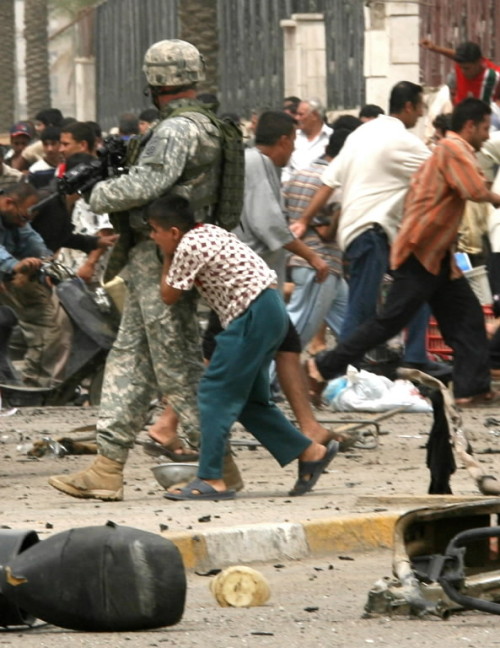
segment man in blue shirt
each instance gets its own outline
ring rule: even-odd
[[[72,328],[68,317],[50,288],[30,279],[41,266],[44,258],[52,256],[52,252],[46,246],[42,238],[29,224],[31,219],[30,208],[38,202],[39,198],[35,189],[25,182],[21,182],[6,188],[0,196],[0,305],[10,306],[16,313],[28,347],[24,359],[22,374],[23,382],[28,385],[49,387],[62,380],[65,364],[69,354],[72,336]]]

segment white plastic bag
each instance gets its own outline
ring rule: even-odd
[[[329,382],[323,394],[323,398],[327,401],[331,409],[338,411],[357,411],[382,412],[398,407],[406,407],[407,412],[432,412],[432,407],[411,382],[406,380],[400,380],[392,381],[385,377],[349,366],[345,377],[335,379]]]

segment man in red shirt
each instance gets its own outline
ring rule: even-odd
[[[457,405],[465,407],[486,404],[500,404],[500,393],[490,391],[489,350],[482,309],[470,286],[455,263],[454,256],[457,236],[466,200],[500,205],[500,195],[491,192],[479,167],[474,154],[488,138],[491,115],[491,108],[481,100],[469,97],[454,108],[450,132],[439,142],[430,158],[424,162],[412,178],[406,199],[402,224],[391,249],[391,264],[394,280],[385,304],[379,315],[360,326],[333,350],[316,356],[315,361],[309,361],[308,366],[311,388],[318,391],[322,382],[345,372],[347,365],[356,363],[368,350],[389,339],[404,328],[423,303],[429,303],[445,340],[454,349],[453,385]]]
[[[500,68],[487,58],[483,57],[479,45],[473,42],[467,41],[462,43],[455,49],[446,48],[433,44],[429,39],[423,39],[420,44],[428,50],[445,56],[455,62],[456,89],[452,99],[455,106],[468,97],[474,97],[490,103],[500,97]]]

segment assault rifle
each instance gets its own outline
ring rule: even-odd
[[[105,138],[102,145],[97,151],[97,158],[89,162],[80,163],[56,180],[57,190],[41,200],[29,209],[30,213],[36,211],[54,199],[58,195],[83,194],[91,190],[95,184],[105,179],[129,173],[126,164],[126,142],[116,135],[112,135]]]

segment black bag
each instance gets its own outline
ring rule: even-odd
[[[189,119],[189,112],[201,113],[210,119],[213,125],[217,127],[221,140],[221,172],[220,181],[212,212],[213,223],[231,232],[239,224],[243,208],[244,198],[245,165],[244,156],[243,136],[240,126],[229,118],[219,119],[211,110],[200,105],[193,105],[178,108],[169,114],[169,118],[181,115]]]
[[[0,532],[0,553],[4,559],[0,572],[0,621],[4,623],[15,621],[30,623],[27,614],[60,627],[93,632],[100,631],[135,631],[174,625],[183,617],[186,592],[186,577],[181,555],[174,543],[159,535],[108,522],[105,526],[77,528],[56,534],[41,542],[36,538],[24,543],[27,547],[17,555],[10,558],[2,553],[3,532]],[[8,549],[11,554],[12,539],[8,537]],[[15,613],[23,609],[25,620]],[[2,610],[5,603],[9,606],[9,610]]]

